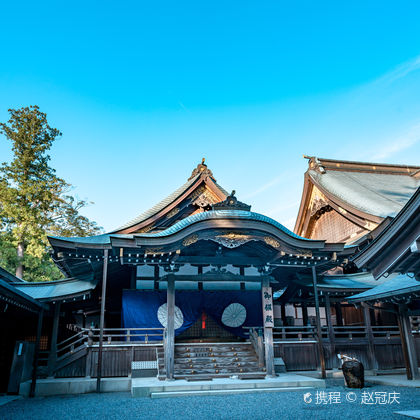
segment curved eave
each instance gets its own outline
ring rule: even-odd
[[[49,237],[52,247],[100,249],[109,248],[113,246],[133,246],[138,247],[144,245],[167,245],[177,242],[194,233],[211,229],[234,229],[247,231],[252,230],[260,231],[273,236],[293,247],[310,250],[323,250],[331,252],[344,250],[344,243],[327,243],[323,240],[313,240],[301,237],[295,234],[276,221],[266,216],[254,212],[239,210],[216,210],[192,215],[180,221],[163,231],[153,233],[131,234],[110,234],[87,238],[73,238]]]
[[[299,209],[297,218],[295,223],[294,232],[298,235],[302,235],[303,228],[305,221],[307,217],[307,212],[312,191],[313,185],[309,180],[309,176],[307,172],[305,172],[304,177],[304,185]]]
[[[18,289],[12,284],[0,279],[0,300],[11,304],[31,312],[38,312],[43,309],[47,309],[48,307],[34,299],[29,295]],[[18,282],[19,286],[24,283]]]
[[[354,256],[353,261],[359,268],[366,267],[372,270],[377,279],[386,272],[394,272],[394,267],[404,260],[414,256],[413,262],[420,260],[419,254],[420,240],[420,186],[416,192],[397,215],[379,234],[376,238],[357,254]]]
[[[386,281],[381,284],[366,291],[352,296],[347,299],[350,302],[378,301],[392,299],[398,299],[404,296],[416,294],[418,297],[420,294],[420,283],[414,279],[404,274],[400,274],[387,281]]]
[[[66,301],[75,300],[84,296],[92,292],[96,288],[98,281],[94,279],[93,275],[86,276],[82,276],[76,279],[72,278],[48,282],[16,283],[14,285],[16,289],[29,296],[33,299],[40,302],[45,302]]]

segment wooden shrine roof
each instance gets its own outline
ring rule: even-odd
[[[26,283],[0,267],[0,300],[5,302],[7,304],[11,304],[25,310],[32,312],[38,312],[42,309],[45,309],[44,305],[40,303],[28,294],[20,290],[15,285],[21,285]],[[14,277],[15,283],[10,282]]]
[[[381,284],[386,280],[378,281],[369,273],[365,272],[360,273],[336,275],[327,275],[319,276],[318,285],[319,290],[330,291],[355,291],[367,290],[377,286],[379,284]],[[313,282],[311,276],[297,276],[295,283],[301,286],[311,289],[313,288]]]
[[[201,207],[224,200],[228,194],[226,190],[217,183],[212,172],[202,160],[202,163],[195,168],[187,182],[157,204],[111,232],[114,233],[121,233],[146,232],[161,229],[183,218],[196,211],[201,211]],[[184,207],[188,207],[187,212]],[[161,227],[163,220],[165,223]]]
[[[409,296],[420,298],[420,282],[413,278],[405,274],[398,274],[396,275],[391,275],[387,280],[373,288],[348,298],[349,303],[350,302],[379,301],[400,301],[404,296],[408,297]]]
[[[12,284],[16,289],[24,293],[34,299],[44,302],[49,302],[61,300],[69,300],[88,295],[97,286],[98,280],[92,275],[80,276],[77,278],[71,278],[47,282],[30,282],[18,283]]]
[[[307,219],[311,217],[310,210],[312,191],[315,188],[320,191],[326,203],[349,220],[369,230],[373,229],[387,217],[396,215],[420,186],[420,166],[395,165],[334,160],[305,156],[309,161],[309,167],[305,174],[304,188],[299,211],[294,230],[297,234],[302,235]]]
[[[414,273],[420,278],[420,187],[397,215],[371,242],[352,258],[357,267],[371,270],[376,279],[387,273],[400,272],[405,273],[409,272]]]

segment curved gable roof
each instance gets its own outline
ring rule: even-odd
[[[144,227],[156,222],[156,219],[162,217],[175,207],[177,203],[178,203],[191,194],[204,184],[217,195],[219,199],[223,199],[228,195],[227,191],[216,182],[211,171],[207,167],[204,163],[204,158],[203,162],[196,167],[187,182],[177,189],[172,193],[154,206],[118,228],[110,232],[113,233],[133,233],[132,231],[137,227]]]
[[[343,216],[366,229],[370,230],[387,217],[394,217],[420,186],[420,166],[382,164],[332,160],[305,156],[309,161],[309,167],[305,174],[305,180],[300,207],[294,230],[300,235],[311,217],[310,213],[311,195],[315,186],[325,197],[329,204]]]

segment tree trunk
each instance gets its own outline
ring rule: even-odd
[[[17,253],[18,261],[16,269],[16,274],[15,272],[16,277],[20,278],[21,280],[23,277],[23,263],[24,251],[24,247],[23,243],[19,243],[17,247]]]

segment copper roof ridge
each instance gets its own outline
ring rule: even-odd
[[[342,171],[369,172],[378,173],[395,174],[413,176],[420,170],[420,166],[401,164],[392,164],[384,163],[366,162],[352,161],[322,158],[314,156],[308,156],[304,155],[304,158],[309,159],[309,166],[322,166],[324,169]]]

